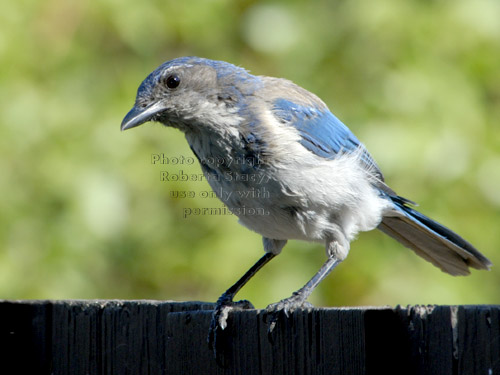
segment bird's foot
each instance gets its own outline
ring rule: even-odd
[[[270,305],[266,308],[266,312],[268,316],[268,334],[270,339],[279,319],[280,313],[284,314],[287,318],[295,311],[298,309],[308,309],[313,308],[313,305],[306,301],[303,296],[299,293],[295,293],[290,297],[282,300],[276,303]]]
[[[220,338],[223,330],[227,327],[227,323],[229,312],[237,310],[254,309],[254,307],[248,300],[232,301],[233,296],[225,293],[218,299],[212,315],[207,341],[214,354],[215,359],[220,363],[220,342],[218,342],[218,337]]]

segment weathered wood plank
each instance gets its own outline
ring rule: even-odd
[[[256,310],[241,311],[230,315],[228,327],[219,338],[225,366],[221,367],[216,362],[206,340],[213,304],[198,302],[113,301],[0,301],[0,374],[255,374],[500,374],[500,306],[423,306],[370,308],[326,308],[296,311],[289,318],[281,317],[273,334],[268,334],[265,311]]]

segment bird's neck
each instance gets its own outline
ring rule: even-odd
[[[232,164],[230,160],[235,157],[235,150],[238,150],[241,142],[238,131],[226,131],[225,134],[218,134],[217,132],[204,130],[199,130],[197,131],[189,131],[185,133],[186,138],[190,146],[202,165],[207,163],[223,169],[227,168]]]

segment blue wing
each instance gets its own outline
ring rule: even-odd
[[[340,155],[352,152],[361,148],[362,150],[362,161],[370,171],[383,181],[382,173],[373,159],[363,145],[349,129],[346,125],[345,125],[326,108],[321,110],[311,106],[306,106],[297,104],[285,99],[278,99],[273,102],[273,114],[283,123],[289,124],[297,129],[301,137],[301,144],[307,149],[317,155],[329,159],[333,159]]]

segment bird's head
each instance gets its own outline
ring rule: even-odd
[[[260,78],[249,74],[246,70],[225,62],[211,60],[195,57],[182,57],[164,63],[155,70],[143,81],[139,87],[134,107],[129,112],[122,121],[121,130],[129,129],[150,121],[160,122],[165,125],[178,128],[186,132],[201,127],[215,125],[219,126],[235,122],[241,107],[242,98],[255,90]]]

